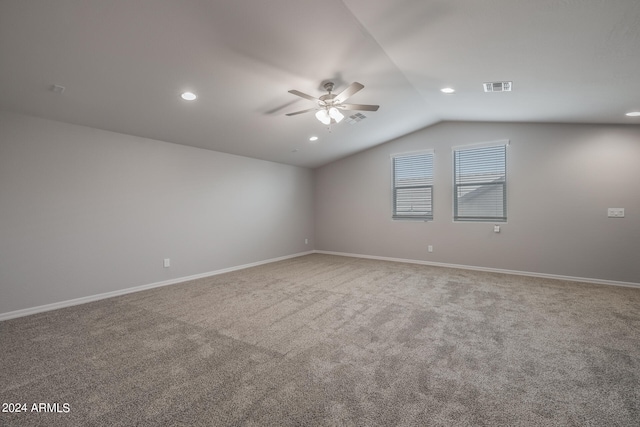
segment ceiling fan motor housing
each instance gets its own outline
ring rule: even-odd
[[[321,106],[324,106],[333,104],[332,100],[337,96],[337,95],[330,93],[329,94],[323,95],[319,97],[319,102],[317,103]]]

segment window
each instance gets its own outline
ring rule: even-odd
[[[506,221],[506,143],[505,144],[461,149],[454,149],[454,221]]]
[[[432,201],[433,183],[433,151],[393,156],[393,219],[409,219],[428,220],[433,219]]]

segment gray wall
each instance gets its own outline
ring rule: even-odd
[[[0,314],[12,311],[154,283],[308,251],[313,248],[313,174],[311,170],[29,117],[2,113],[0,117]],[[171,268],[163,268],[163,258],[171,258]]]
[[[331,251],[636,283],[640,282],[640,128],[628,126],[462,123],[443,123],[322,167],[313,172],[305,169],[19,115],[0,113],[0,314],[23,309],[199,274],[316,249]],[[508,221],[496,235],[489,223],[454,223],[452,219],[452,146],[509,138],[508,159]],[[425,149],[435,149],[434,222],[392,221],[390,154]],[[607,219],[606,207],[625,207],[626,218]],[[162,258],[171,258],[172,267],[164,270]],[[427,245],[434,245],[434,253],[427,253]]]
[[[527,272],[625,282],[640,283],[640,127],[547,124],[479,123],[448,122],[437,125],[316,169],[316,249],[321,250]],[[495,235],[492,223],[464,223],[452,221],[452,146],[510,139],[507,155],[508,183],[508,222],[501,224],[502,232]],[[435,149],[434,221],[429,222],[391,221],[391,154],[427,149]],[[607,219],[607,207],[623,207],[627,216],[622,219]],[[427,245],[433,245],[434,253],[427,253]]]

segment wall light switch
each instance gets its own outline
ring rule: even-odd
[[[624,212],[624,208],[608,208],[608,217],[611,218],[624,218],[625,214]]]
[[[164,264],[164,268],[169,268],[170,266],[170,259],[166,258],[168,259],[164,259],[163,266]]]

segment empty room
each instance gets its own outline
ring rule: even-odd
[[[636,0],[400,0],[117,0],[1,0],[0,11],[0,426],[640,426],[640,3]]]

